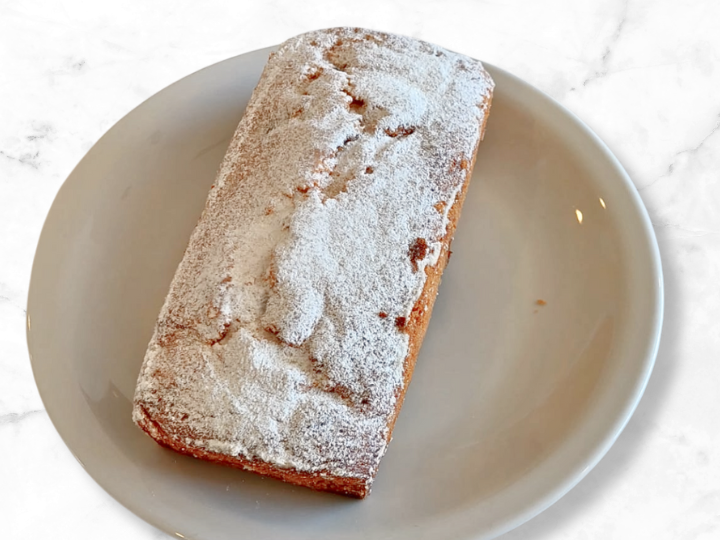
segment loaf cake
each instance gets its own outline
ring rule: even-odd
[[[494,84],[480,62],[415,39],[355,28],[339,28],[305,33],[286,42],[271,56],[235,133],[162,308],[139,375],[134,402],[133,421],[162,446],[205,460],[237,467],[307,487],[363,498],[368,494],[397,418],[428,323],[489,111]]]

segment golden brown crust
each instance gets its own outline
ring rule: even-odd
[[[403,388],[399,395],[395,412],[389,423],[389,430],[388,443],[391,438],[395,423],[400,412],[417,360],[418,355],[427,330],[443,274],[451,255],[450,249],[461,213],[467,191],[469,186],[477,155],[476,146],[470,167],[466,167],[467,173],[462,187],[448,214],[448,224],[446,233],[442,240],[442,251],[437,263],[433,266],[426,266],[425,271],[427,278],[422,292],[411,313],[409,320],[406,324],[405,331],[409,336],[409,350],[404,367],[404,381]],[[490,94],[483,104],[485,114],[483,123],[480,127],[480,135],[479,142],[483,139],[492,98]]]
[[[213,463],[232,467],[319,491],[326,491],[361,499],[369,493],[369,486],[367,480],[362,478],[342,477],[334,476],[324,472],[310,473],[289,469],[283,469],[259,460],[249,460],[239,456],[233,457],[222,454],[184,445],[175,437],[169,436],[158,423],[149,416],[146,411],[142,410],[142,414],[135,422],[151,437],[162,446],[182,454]]]

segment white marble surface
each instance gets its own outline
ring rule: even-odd
[[[61,183],[94,142],[114,123],[143,100],[179,78],[216,61],[272,44],[309,29],[339,25],[365,26],[419,37],[494,63],[537,86],[584,119],[614,150],[635,182],[655,224],[665,269],[666,309],[664,333],[655,371],[635,416],[608,455],[575,489],[547,511],[504,537],[509,539],[599,539],[708,540],[720,538],[720,214],[720,4],[714,0],[521,0],[499,1],[366,0],[362,3],[308,0],[245,1],[209,0],[203,2],[127,0],[123,2],[45,1],[0,1],[0,345],[0,535],[4,538],[146,539],[167,537],[123,508],[92,481],[63,444],[44,411],[33,380],[25,344],[24,307],[33,255],[43,220]]]

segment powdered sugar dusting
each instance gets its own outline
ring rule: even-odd
[[[478,141],[492,82],[479,62],[413,39],[357,29],[335,29],[304,34],[285,43],[271,58],[234,137],[164,305],[139,378],[136,395],[136,422],[143,410],[168,431],[183,438],[185,444],[228,455],[262,460],[282,468],[372,479],[386,446],[389,424],[401,390],[409,337],[396,324],[396,319],[409,316],[425,285],[425,266],[437,264],[450,208],[463,184]]]

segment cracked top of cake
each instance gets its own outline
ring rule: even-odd
[[[339,476],[372,477],[387,444],[388,426],[402,388],[409,341],[403,326],[424,288],[426,266],[436,264],[448,223],[448,212],[462,187],[478,143],[492,81],[478,61],[414,39],[358,29],[344,28],[312,32],[289,40],[272,54],[227,152],[201,218],[173,280],[142,367],[135,398],[136,416],[141,410],[184,444],[227,455],[263,460],[278,467]]]

